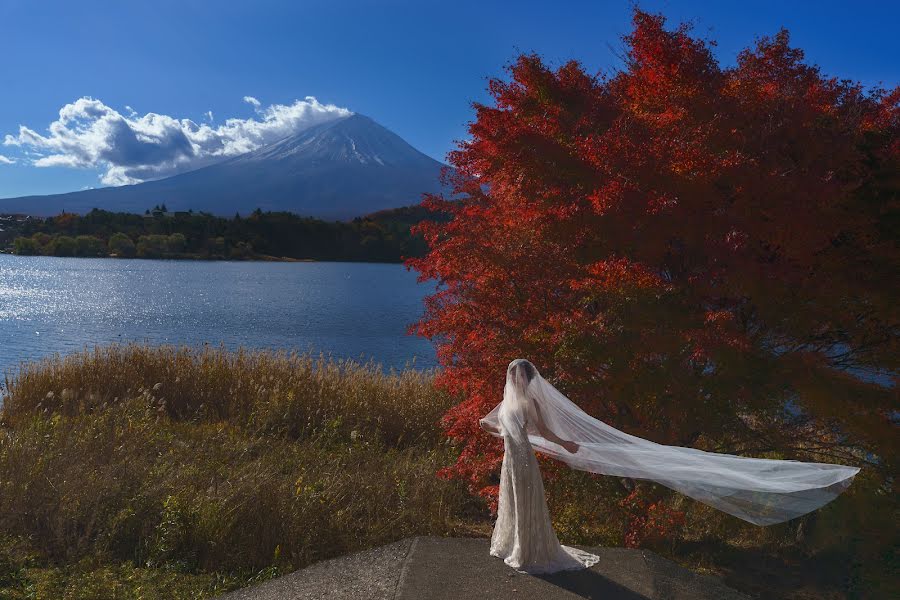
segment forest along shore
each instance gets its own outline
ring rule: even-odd
[[[416,206],[383,211],[344,222],[329,222],[288,213],[254,211],[248,215],[226,218],[205,213],[169,212],[165,206],[157,206],[142,215],[94,210],[84,215],[65,213],[50,218],[41,218],[22,215],[0,215],[0,249],[12,254],[81,257],[149,258],[211,260],[297,260],[395,262],[424,254],[426,247],[421,237],[412,233],[411,228],[424,219],[441,219],[446,217]]]

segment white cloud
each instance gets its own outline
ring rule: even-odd
[[[14,164],[16,161],[7,157],[3,155],[0,155],[0,164]]]
[[[95,98],[83,97],[61,108],[58,119],[50,124],[45,135],[21,124],[17,135],[6,135],[3,145],[21,147],[28,163],[38,167],[59,166],[77,168],[102,168],[101,182],[108,185],[124,185],[165,177],[204,166],[224,158],[248,152],[316,124],[351,115],[349,110],[329,104],[322,104],[311,96],[288,105],[274,104],[262,109],[258,99],[248,96],[243,100],[253,106],[257,116],[246,119],[232,118],[217,126],[213,126],[211,110],[207,115],[210,123],[199,124],[191,120],[150,113],[140,116],[128,107],[129,115],[124,115]],[[15,160],[0,156],[0,162],[11,163]]]
[[[214,121],[214,117],[213,112],[210,110],[203,114],[207,119],[210,123]]]

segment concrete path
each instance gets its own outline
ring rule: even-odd
[[[617,548],[584,548],[602,557],[599,564],[590,569],[538,577],[519,574],[488,554],[489,541],[485,539],[417,537],[367,551],[319,563],[267,583],[221,596],[222,600],[306,600],[332,598],[350,600],[452,600],[473,598],[482,599],[549,600],[566,599],[629,600],[750,600],[746,596],[727,587],[716,578],[693,573],[649,551]]]

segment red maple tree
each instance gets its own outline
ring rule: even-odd
[[[423,204],[453,218],[418,226],[431,248],[426,257],[408,261],[422,279],[440,282],[415,330],[438,342],[439,383],[462,398],[443,420],[449,435],[463,443],[459,460],[443,474],[466,479],[472,490],[491,496],[489,475],[498,469],[503,447],[478,429],[478,419],[500,402],[506,364],[517,356],[531,359],[544,375],[585,410],[620,429],[662,443],[692,446],[723,452],[869,464],[885,475],[893,470],[897,454],[896,388],[884,383],[897,373],[897,217],[900,164],[900,89],[867,91],[858,84],[826,77],[793,46],[785,30],[740,53],[734,67],[719,66],[706,41],[693,37],[687,26],[668,30],[663,17],[636,11],[633,32],[625,38],[625,68],[612,76],[592,76],[576,61],[553,69],[535,55],[520,56],[509,69],[510,79],[489,82],[493,105],[476,104],[469,136],[450,157],[457,200],[429,196]]]

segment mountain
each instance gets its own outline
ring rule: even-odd
[[[113,211],[142,213],[156,205],[165,204],[169,211],[203,211],[219,215],[245,214],[259,208],[265,211],[283,211],[330,220],[345,220],[382,210],[419,203],[422,193],[442,191],[439,176],[443,165],[415,149],[398,136],[366,116],[357,114],[314,126],[257,150],[206,167],[167,178],[134,185],[104,188],[54,195],[0,199],[0,213],[21,213],[44,216],[66,212],[83,213],[95,208]]]

